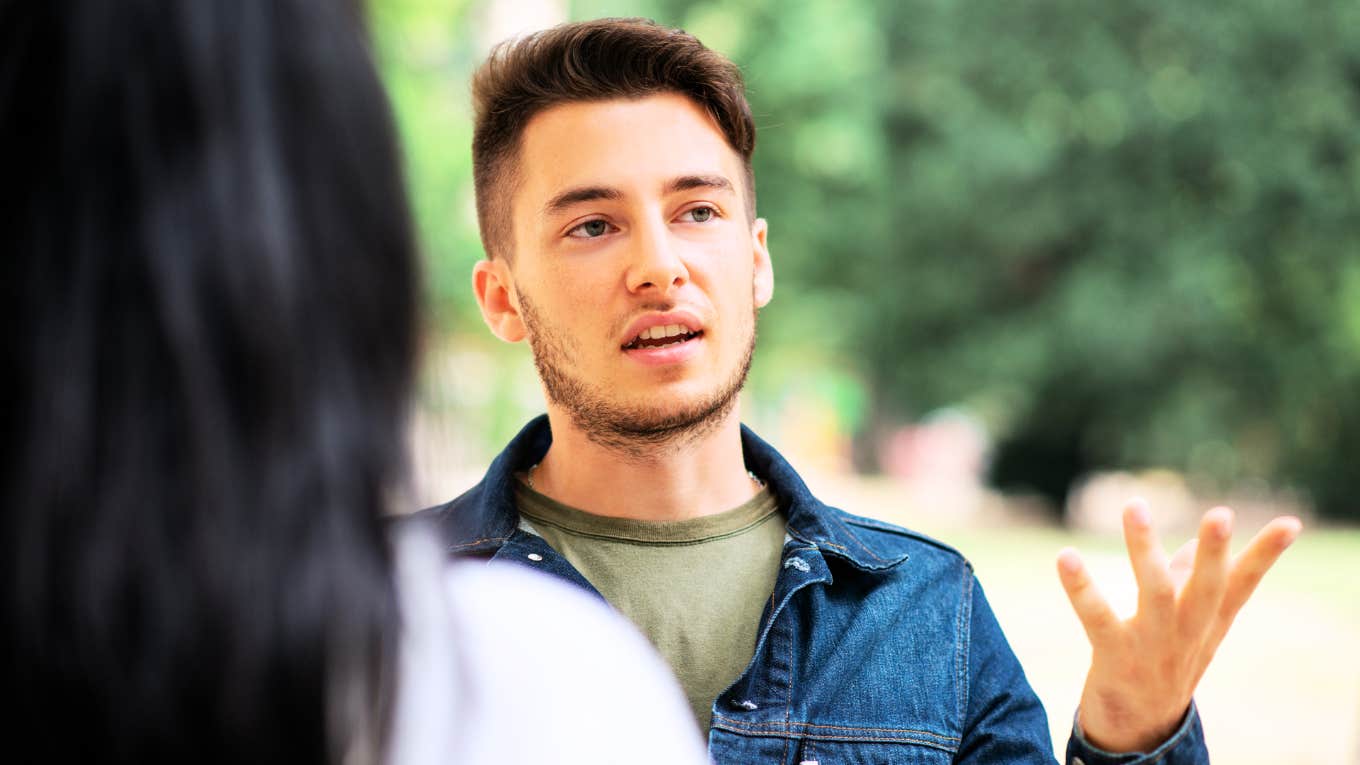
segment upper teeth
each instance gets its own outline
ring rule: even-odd
[[[670,324],[672,325],[659,326],[653,327],[642,331],[638,336],[639,339],[659,339],[681,335],[690,332],[687,328],[679,324]]]

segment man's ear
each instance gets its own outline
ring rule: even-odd
[[[513,293],[513,283],[508,265],[503,258],[480,260],[474,267],[472,277],[474,292],[484,320],[494,335],[507,342],[519,342],[525,338],[526,330]]]
[[[754,263],[753,290],[754,301],[757,308],[763,307],[769,303],[773,295],[774,285],[773,267],[767,244],[768,223],[764,218],[758,218],[753,222],[752,235]]]

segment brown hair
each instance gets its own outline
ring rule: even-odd
[[[755,141],[755,128],[739,68],[683,30],[669,29],[645,19],[603,19],[562,25],[499,44],[475,74],[472,85],[475,114],[473,165],[479,227],[488,257],[509,257],[512,248],[510,218],[519,142],[526,124],[538,113],[563,103],[643,97],[671,91],[688,97],[711,114],[728,143],[744,161],[747,215],[754,219],[755,191],[751,162]]]

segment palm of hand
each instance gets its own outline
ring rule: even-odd
[[[1267,524],[1235,558],[1229,556],[1233,512],[1219,507],[1205,513],[1197,538],[1187,543],[1169,561],[1151,528],[1147,507],[1143,500],[1132,500],[1123,514],[1125,540],[1139,590],[1137,613],[1121,620],[1095,585],[1079,554],[1069,547],[1059,554],[1058,567],[1062,583],[1093,647],[1092,660],[1079,707],[1079,723],[1088,742],[1112,752],[1149,751],[1172,735],[1188,709],[1193,692],[1236,616],[1266,572],[1298,535],[1302,525],[1296,517],[1279,517]]]

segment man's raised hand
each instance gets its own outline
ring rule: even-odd
[[[1068,547],[1058,555],[1059,577],[1092,645],[1092,663],[1083,689],[1078,718],[1083,734],[1092,745],[1113,752],[1147,752],[1170,737],[1186,713],[1197,684],[1237,614],[1269,568],[1298,535],[1302,525],[1296,517],[1278,517],[1265,526],[1235,558],[1229,556],[1233,515],[1229,508],[1215,508],[1204,514],[1197,539],[1189,541],[1169,562],[1153,530],[1145,501],[1131,500],[1123,512],[1124,535],[1139,592],[1136,614],[1121,620],[1097,588],[1077,551]]]

